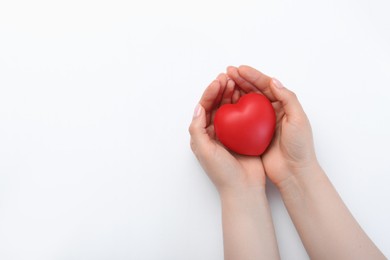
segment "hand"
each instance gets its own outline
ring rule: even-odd
[[[220,194],[226,192],[235,191],[243,191],[249,187],[258,187],[264,190],[265,184],[265,174],[261,159],[260,157],[252,157],[239,155],[229,151],[221,144],[216,139],[213,122],[214,116],[217,109],[222,105],[228,103],[236,103],[240,96],[240,91],[236,89],[234,81],[228,78],[226,74],[220,74],[217,79],[212,82],[205,91],[198,105],[195,110],[193,119],[189,129],[191,136],[191,148],[205,171],[216,187]]]
[[[265,172],[272,182],[277,186],[290,177],[307,172],[314,167],[318,167],[318,165],[314,149],[311,127],[309,121],[300,104],[295,94],[286,88],[277,80],[271,78],[248,66],[240,66],[239,68],[229,67],[227,73],[230,78],[233,79],[239,88],[246,93],[253,92],[259,92],[263,94],[272,102],[276,115],[276,126],[273,140],[267,150],[262,156]]]
[[[245,93],[254,92],[261,92],[271,101],[276,113],[276,128],[273,141],[262,156],[265,172],[274,184],[278,187],[286,207],[311,259],[386,259],[385,257],[360,227],[347,208],[319,165],[316,158],[310,124],[295,94],[283,87],[280,82],[265,75],[248,66],[242,66],[238,68],[228,67],[228,75]]]
[[[216,110],[223,104],[236,103],[243,92],[236,88],[234,81],[229,79],[225,74],[220,74],[205,91],[198,105],[195,110],[193,119],[189,129],[191,136],[191,146],[194,153],[219,192],[221,201],[224,248],[224,259],[280,259],[270,211],[265,191],[265,173],[260,157],[243,156],[230,152],[216,140],[213,123]]]

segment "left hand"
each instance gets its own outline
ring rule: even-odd
[[[320,168],[315,153],[312,132],[310,123],[296,95],[291,91],[286,88],[277,80],[273,79],[257,70],[248,66],[240,66],[239,68],[231,67],[228,68],[228,74],[236,83],[241,90],[246,93],[255,92],[259,92],[263,94],[272,102],[276,115],[276,127],[274,136],[271,143],[263,155],[261,156],[266,174],[275,185],[279,188],[287,181],[293,181],[297,178],[308,172],[316,172],[316,169]]]
[[[223,104],[232,103],[236,103],[242,93],[235,86],[234,81],[228,78],[226,74],[220,74],[217,79],[212,82],[205,91],[194,112],[194,116],[189,129],[191,137],[191,148],[205,171],[216,187],[219,193],[243,191],[248,188],[258,188],[264,190],[266,181],[264,168],[260,157],[256,157],[239,155],[226,149],[222,144],[217,141],[214,129],[213,121],[216,110]]]

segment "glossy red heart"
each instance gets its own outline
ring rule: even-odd
[[[226,104],[220,107],[215,114],[214,125],[216,135],[222,144],[231,150],[239,154],[257,156],[263,153],[271,142],[274,132],[276,119],[274,110],[271,103],[264,95],[256,93],[251,93],[242,96],[236,104]]]

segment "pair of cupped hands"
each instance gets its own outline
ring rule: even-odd
[[[216,187],[220,194],[228,192],[240,192],[248,188],[265,189],[266,176],[279,188],[300,175],[310,171],[314,167],[319,167],[315,154],[310,123],[295,94],[283,86],[279,81],[264,74],[249,66],[242,66],[238,67],[228,66],[226,73],[222,73],[207,87],[195,109],[194,114],[189,130],[191,137],[191,148],[205,171]],[[261,93],[271,101],[276,115],[276,126],[274,136],[267,150],[260,156],[248,156],[240,155],[228,150],[217,140],[213,125],[215,113],[219,107],[225,104],[235,104],[240,97],[251,92]]]

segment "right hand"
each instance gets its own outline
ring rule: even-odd
[[[260,157],[244,156],[229,151],[217,140],[213,124],[215,113],[220,106],[226,104],[234,103],[240,98],[240,92],[235,87],[233,80],[228,79],[226,74],[220,74],[217,79],[212,82],[203,94],[195,111],[189,130],[191,137],[191,147],[193,152],[199,161],[205,171],[215,185],[221,196],[233,194],[236,195],[241,195],[251,189],[259,191],[264,191],[266,178],[262,162]]]
[[[319,167],[315,153],[311,128],[310,123],[295,94],[291,91],[287,89],[277,80],[271,78],[248,66],[240,66],[239,68],[229,67],[227,74],[245,93],[255,92],[259,92],[263,94],[272,102],[276,115],[276,125],[274,137],[270,145],[262,156],[263,165],[267,175],[274,184],[278,187],[285,181],[291,177],[295,177],[303,173],[310,172],[315,167]]]

